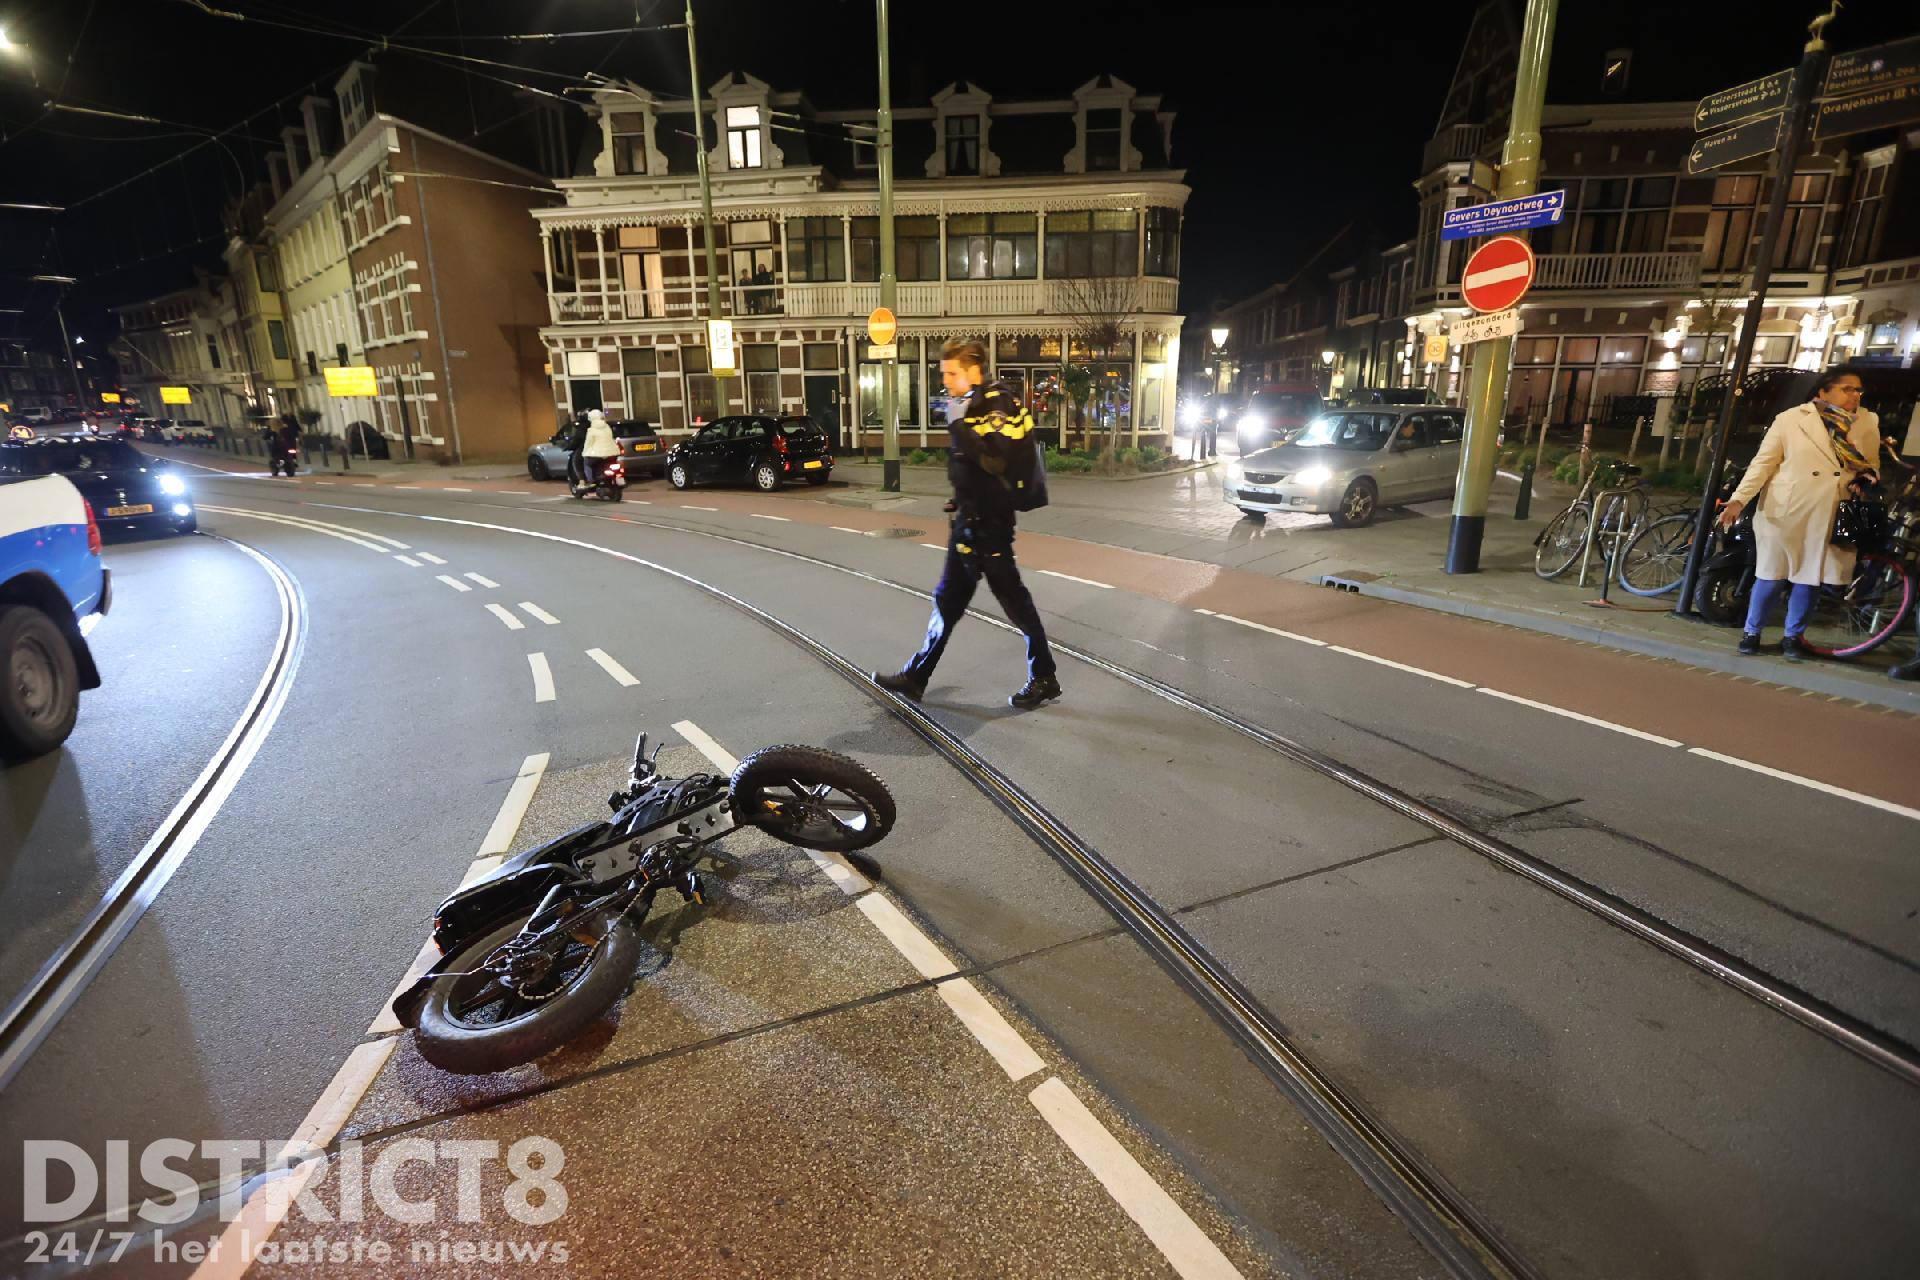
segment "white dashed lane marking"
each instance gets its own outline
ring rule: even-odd
[[[468,580],[488,589],[499,587],[498,583],[476,572],[467,572],[463,576]]]
[[[586,655],[610,675],[618,683],[624,687],[631,687],[640,683],[637,677],[633,676],[627,669],[603,650],[598,648],[593,648],[586,651]]]
[[[535,699],[536,703],[551,702],[555,700],[555,691],[551,668],[544,653],[535,653],[527,655],[534,683]]]
[[[560,620],[538,606],[529,602],[519,602],[518,607],[535,619],[547,625],[558,625]]]
[[[450,587],[460,592],[470,592],[472,587],[459,579],[447,574],[440,574],[437,579]]]
[[[490,603],[485,606],[487,610],[495,616],[511,630],[521,630],[525,628],[525,624],[506,607],[496,603]]]

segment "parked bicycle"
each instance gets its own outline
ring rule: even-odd
[[[1645,523],[1627,542],[1618,556],[1617,583],[1634,596],[1651,597],[1672,593],[1680,586],[1693,542],[1698,516],[1698,508],[1688,506]],[[1715,509],[1727,500],[1738,483],[1743,468],[1731,467],[1720,488]],[[1710,530],[1708,548],[1711,555],[1713,544]]]
[[[1573,501],[1552,520],[1535,539],[1535,571],[1543,579],[1556,580],[1579,562],[1583,568],[1590,549],[1600,548],[1603,582],[1615,573],[1620,551],[1646,523],[1651,498],[1638,466],[1607,458],[1595,464]],[[1596,517],[1595,502],[1601,503]]]

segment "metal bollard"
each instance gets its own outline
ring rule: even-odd
[[[1535,473],[1535,464],[1533,458],[1528,458],[1523,465],[1521,474],[1520,487],[1516,502],[1514,517],[1517,521],[1529,518],[1532,486]]]

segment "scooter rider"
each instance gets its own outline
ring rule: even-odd
[[[587,416],[587,427],[577,452],[578,464],[575,469],[574,489],[576,493],[589,489],[596,485],[607,460],[620,456],[620,447],[601,409],[592,409]]]

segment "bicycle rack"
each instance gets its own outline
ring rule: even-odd
[[[1603,519],[1611,514],[1611,499],[1623,498],[1639,489],[1637,485],[1604,488],[1593,495],[1590,509],[1593,514],[1582,553],[1578,586],[1585,587],[1589,562]],[[1601,600],[1606,601],[1613,573],[1614,561],[1621,549],[1621,539],[1616,537],[1610,554],[1604,558],[1600,586]]]

